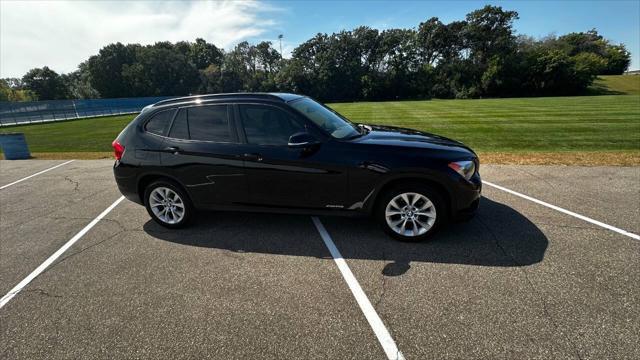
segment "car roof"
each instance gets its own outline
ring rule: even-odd
[[[142,110],[147,110],[152,108],[156,108],[179,104],[181,105],[185,105],[212,101],[213,102],[220,100],[263,100],[281,102],[285,103],[297,99],[304,97],[301,95],[289,93],[265,93],[259,92],[251,93],[247,92],[245,93],[230,93],[210,94],[181,97],[174,98],[160,101],[147,107]]]

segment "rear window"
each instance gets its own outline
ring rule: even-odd
[[[187,112],[188,130],[190,139],[195,140],[219,142],[232,142],[228,112],[228,107],[225,105],[219,105],[217,106],[205,106],[188,108]]]
[[[175,110],[166,110],[156,114],[146,123],[145,128],[146,131],[155,134],[159,135],[166,136],[172,121]]]

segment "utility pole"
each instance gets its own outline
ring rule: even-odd
[[[282,34],[278,35],[278,37],[280,45],[280,53],[281,57],[283,57],[282,50],[282,42],[283,34]]]

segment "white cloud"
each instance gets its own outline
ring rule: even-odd
[[[198,36],[221,47],[227,48],[242,40],[261,35],[275,27],[275,21],[269,18],[277,9],[258,0],[237,1],[204,1],[188,2],[162,1],[158,2],[142,1],[0,1],[0,77],[19,77],[31,68],[47,66],[58,72],[69,72],[75,70],[78,64],[97,52],[101,47],[114,42],[150,44],[159,41],[194,41]]]

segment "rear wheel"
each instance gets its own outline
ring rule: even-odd
[[[170,228],[179,228],[184,226],[190,221],[193,216],[194,209],[186,193],[175,183],[169,180],[158,180],[147,186],[145,192],[145,205],[149,214],[156,222],[165,227]]]
[[[387,233],[398,240],[415,242],[423,241],[432,235],[445,220],[446,216],[446,206],[440,195],[429,187],[421,185],[414,185],[408,184],[393,188],[382,197],[377,208],[377,219]]]

